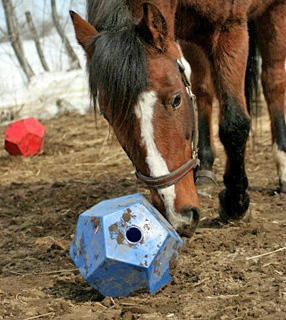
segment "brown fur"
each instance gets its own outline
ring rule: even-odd
[[[284,66],[286,47],[285,0],[184,0],[172,1],[161,0],[139,1],[126,0],[133,15],[137,30],[143,39],[146,52],[148,80],[147,91],[153,90],[159,95],[154,110],[153,120],[156,145],[163,158],[166,160],[169,171],[175,170],[191,157],[191,115],[188,98],[176,61],[181,55],[175,39],[180,39],[184,54],[191,64],[193,90],[197,97],[200,119],[206,118],[207,135],[210,140],[210,152],[214,153],[211,118],[212,104],[215,93],[220,103],[220,136],[228,155],[224,180],[227,189],[220,194],[220,202],[226,215],[237,218],[244,214],[248,207],[249,201],[246,191],[248,185],[244,167],[244,155],[250,119],[246,106],[244,91],[245,76],[248,54],[248,30],[247,24],[250,19],[255,20],[260,37],[263,62],[263,85],[270,112],[279,106],[284,116],[285,74]],[[126,135],[121,126],[112,126],[119,141],[138,170],[147,176],[150,172],[145,162],[146,154],[145,146],[140,145],[140,131],[138,123],[133,124],[132,134]],[[186,207],[200,207],[194,184],[193,173],[189,172],[176,186],[176,196],[175,209],[180,214]],[[91,54],[85,46],[96,32],[94,28],[76,17],[74,23],[78,41],[88,53],[88,59]],[[171,100],[177,92],[182,92],[182,105],[175,113],[170,104]],[[151,193],[154,204],[164,213],[164,204],[156,191],[152,190]],[[271,50],[267,45],[271,41]],[[275,130],[272,120],[273,134]],[[280,32],[275,32],[278,27]]]
[[[193,69],[192,82],[197,99],[200,119],[207,117],[209,126],[205,125],[205,133],[202,139],[206,137],[209,129],[210,139],[213,153],[211,122],[211,106],[214,93],[211,82],[214,83],[215,92],[220,104],[220,136],[226,148],[227,160],[224,181],[226,185],[226,193],[220,195],[221,204],[225,205],[224,211],[237,212],[233,217],[240,217],[248,207],[246,189],[248,184],[244,168],[244,156],[247,134],[232,143],[226,142],[224,135],[235,137],[235,131],[244,128],[249,117],[244,94],[245,75],[248,52],[248,37],[247,22],[251,20],[255,22],[256,30],[258,35],[262,60],[262,84],[270,115],[273,142],[277,143],[280,150],[286,152],[285,109],[285,96],[286,84],[285,69],[286,47],[286,0],[245,0],[239,1],[217,0],[202,1],[198,0],[180,0],[178,6],[176,35],[182,42],[183,51]],[[230,107],[236,113],[240,113],[240,123],[235,124],[230,115]],[[202,165],[209,169],[213,161],[208,153],[209,160],[201,159]],[[285,193],[286,187],[285,182],[280,181],[281,191]],[[234,194],[239,194],[244,203],[243,206]],[[206,145],[209,143],[200,141],[199,146]],[[232,207],[231,202],[237,202],[237,206]],[[188,21],[188,23],[180,23],[180,21]],[[236,147],[241,144],[241,149]],[[197,59],[198,54],[202,57]]]

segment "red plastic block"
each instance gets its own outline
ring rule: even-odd
[[[22,120],[16,121],[10,124],[7,128],[5,134],[5,148],[9,154],[14,155],[18,155],[29,156],[37,154],[42,150],[44,142],[45,128],[41,123],[34,118],[33,117]]]

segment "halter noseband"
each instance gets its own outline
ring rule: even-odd
[[[168,187],[175,184],[179,181],[189,172],[199,166],[200,162],[198,158],[198,113],[196,104],[195,97],[191,90],[191,85],[186,74],[184,65],[180,59],[178,59],[177,62],[181,75],[183,81],[185,85],[186,89],[191,101],[191,106],[193,110],[193,129],[192,152],[192,156],[190,159],[177,169],[168,174],[157,177],[152,177],[146,176],[137,170],[136,171],[136,175],[138,180],[142,182],[150,188],[156,189],[160,189]]]

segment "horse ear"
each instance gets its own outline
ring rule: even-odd
[[[167,45],[166,40],[168,32],[166,20],[158,8],[154,5],[150,3],[143,3],[143,18],[137,26],[139,32],[146,42],[150,44],[154,47],[161,52],[165,51]]]
[[[77,42],[82,46],[84,50],[88,53],[88,46],[92,38],[98,34],[98,31],[90,24],[83,19],[76,13],[74,11],[70,11],[70,15],[72,20],[75,31]]]

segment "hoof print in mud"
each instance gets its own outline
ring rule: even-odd
[[[236,195],[238,194],[232,194],[225,189],[220,192],[219,197],[219,211],[220,219],[225,222],[233,220],[238,220],[242,218],[243,218],[246,213],[249,206],[250,199],[247,193]]]
[[[101,202],[79,216],[78,223],[70,251],[71,257],[86,281],[103,295],[116,297],[121,296],[126,296],[141,292],[153,293],[172,280],[171,273],[177,262],[182,241],[173,228],[157,210],[140,194],[135,194]]]

